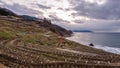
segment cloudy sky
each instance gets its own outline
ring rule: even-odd
[[[68,29],[77,30],[90,30],[100,32],[120,32],[120,0],[0,0],[0,6],[3,7],[8,8],[18,14],[23,15],[28,15],[37,17],[41,18],[45,17],[52,20],[52,22],[56,24],[64,27]]]

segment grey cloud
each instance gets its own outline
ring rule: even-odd
[[[34,16],[39,14],[41,18],[42,16],[43,18],[43,12],[38,11],[34,10],[31,8],[32,9],[25,7],[27,6],[16,4],[16,3],[12,5],[9,5],[3,2],[4,3],[3,6],[4,8],[8,8],[17,14],[22,15],[27,15]]]
[[[59,18],[54,14],[55,15],[49,15],[50,19],[54,22],[64,22],[68,23],[70,22]]]
[[[91,4],[84,2],[86,1],[80,0],[76,0],[76,2],[77,6],[73,9],[77,11],[77,14],[74,14],[77,16],[82,15],[83,16],[87,16],[92,18],[101,19],[120,19],[120,0],[108,0],[105,4],[98,6],[100,5],[95,4]]]
[[[84,23],[79,23],[73,24],[65,23],[61,23],[57,24],[60,25],[68,29],[75,30],[86,30],[97,31],[110,32],[112,31],[113,32],[117,30],[120,31],[120,21],[109,21],[111,22],[105,21],[87,21]]]
[[[61,10],[65,10],[62,8],[57,8],[57,9]]]
[[[35,4],[38,5],[40,9],[50,9],[51,7],[46,6],[39,4]]]
[[[117,21],[119,18],[120,20],[120,0],[107,0],[107,2],[105,4],[101,5],[100,6],[95,3],[94,4],[86,3],[85,0],[67,0],[71,3],[72,7],[70,8],[65,9],[58,7],[58,10],[61,10],[65,12],[70,11],[75,11],[78,13],[72,13],[70,16],[74,17],[73,18],[77,16],[80,17],[78,16],[83,16],[97,19],[100,21],[92,21],[76,20],[75,19],[71,22],[75,22],[77,24],[69,24],[69,22],[70,22],[72,21],[67,21],[60,18],[56,15],[56,12],[49,13],[48,15],[49,17],[54,23],[55,24],[59,25],[68,29],[75,30],[84,30],[101,31],[112,31],[119,30],[120,28],[120,21]],[[32,8],[29,8],[24,5],[20,5],[19,3],[16,3],[12,5],[9,5],[4,2],[3,2],[0,0],[0,3],[4,4],[2,6],[6,8],[8,8],[12,10],[18,14],[23,14],[24,16],[24,14],[33,16],[37,15],[41,15],[43,17],[46,12],[47,12],[46,10],[46,8],[49,12],[52,6],[48,6],[39,4],[37,3],[38,4],[34,3]],[[40,9],[45,10],[45,12],[37,11],[39,10],[33,10],[34,6],[38,6],[37,8],[35,7],[36,9]],[[115,21],[110,21],[108,19],[115,19],[117,20]],[[102,21],[98,19],[105,19],[105,21]],[[58,0],[59,3],[60,0]],[[110,22],[107,22],[108,21]]]
[[[72,10],[70,8],[62,9],[64,8],[58,8],[58,10],[68,11]]]
[[[75,20],[72,22],[79,23],[85,23],[81,20]]]

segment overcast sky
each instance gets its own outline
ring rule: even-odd
[[[59,25],[64,27],[68,29],[77,30],[90,30],[100,32],[120,32],[120,0],[0,0],[0,6],[7,8],[8,8],[18,14],[23,15],[28,15],[37,17],[41,18],[45,17],[52,20],[52,22]]]

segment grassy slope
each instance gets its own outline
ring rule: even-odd
[[[11,21],[0,20],[0,38],[4,40],[14,39],[17,38],[15,39],[20,39],[22,41],[28,43],[26,42],[31,43],[39,43],[37,44],[43,43],[48,40],[47,37],[43,36],[48,33],[50,35],[54,35],[54,36],[56,35],[42,27],[37,27],[38,25],[32,22],[28,23],[27,22],[21,23],[9,22]]]
[[[17,44],[15,44],[12,46],[9,47],[13,49],[12,50],[16,50],[15,52],[13,51],[13,53],[14,53],[18,52],[19,53],[18,56],[20,55],[27,56],[23,54],[25,53],[23,49],[24,49],[28,50],[25,52],[27,53],[27,51],[29,51],[28,53],[29,55],[26,57],[30,56],[29,58],[31,57],[32,53],[30,52],[32,51],[38,51],[36,50],[31,49],[33,48],[37,48],[41,50],[44,49],[42,50],[49,51],[47,52],[40,52],[42,53],[38,56],[42,56],[40,58],[40,60],[44,58],[46,59],[46,58],[50,60],[55,60],[55,61],[68,59],[75,60],[75,59],[78,60],[78,57],[70,56],[68,56],[66,55],[70,53],[63,53],[63,55],[60,51],[60,54],[53,53],[55,49],[53,48],[65,48],[79,51],[84,52],[92,53],[97,54],[104,56],[114,55],[114,54],[102,51],[103,50],[100,50],[86,46],[80,44],[64,39],[63,43],[61,43],[62,47],[58,45],[60,42],[60,36],[59,36],[56,34],[52,32],[47,30],[46,28],[38,26],[39,25],[35,22],[31,22],[33,21],[29,22],[24,21],[21,23],[13,22],[5,20],[0,20],[0,42],[3,42],[5,40],[7,41],[11,40],[15,40],[15,39],[19,40],[20,44],[22,41],[22,44],[30,44],[32,45],[29,45],[33,47],[29,49],[25,49],[27,48],[26,47],[22,47],[24,48],[17,46],[19,47],[13,47]],[[36,59],[34,59],[38,54],[34,55],[34,52],[32,57],[35,57],[33,58],[32,59],[37,63],[39,62],[36,62]],[[9,50],[8,53],[6,50],[6,54],[7,53],[9,54]],[[10,42],[9,43],[9,44],[13,42],[14,41]],[[51,52],[50,54],[49,52],[50,50]],[[19,50],[20,48],[22,50]],[[24,59],[26,58],[24,57],[23,57]],[[21,56],[20,58],[22,58]],[[30,51],[29,50],[32,50]],[[35,52],[36,53],[38,52]]]
[[[56,34],[51,32],[46,29],[42,27],[39,27],[38,24],[37,24],[34,22],[28,22],[18,23],[4,20],[0,20],[0,38],[1,40],[5,40],[18,39],[24,43],[29,43],[42,45],[57,46],[57,44],[58,44],[60,40]],[[108,52],[104,52],[101,50],[99,50],[85,46],[79,44],[68,40],[64,40],[63,44],[61,44],[65,47],[67,47],[81,51],[88,52],[96,53],[100,54],[104,53],[102,54],[105,55],[103,54]],[[46,37],[49,36],[51,37]]]
[[[60,40],[56,34],[51,32],[44,28],[43,27],[39,27],[38,24],[37,24],[34,22],[28,22],[20,23],[12,22],[4,20],[0,20],[0,38],[1,40],[5,40],[18,39],[24,43],[29,43],[42,45],[57,46],[57,44],[58,44]],[[101,54],[104,52],[101,50],[99,50],[85,46],[79,44],[71,41],[67,40],[64,39],[64,41],[62,45],[64,45],[64,47],[70,47],[70,48],[86,52],[93,52]],[[51,37],[46,37],[49,36]]]

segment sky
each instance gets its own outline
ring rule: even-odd
[[[0,0],[0,6],[6,8],[7,8],[20,15],[27,15],[34,16],[40,18],[44,18],[44,17],[49,19],[52,20],[52,23],[56,24],[68,29],[73,30],[89,30],[97,32],[120,32],[120,0]]]

